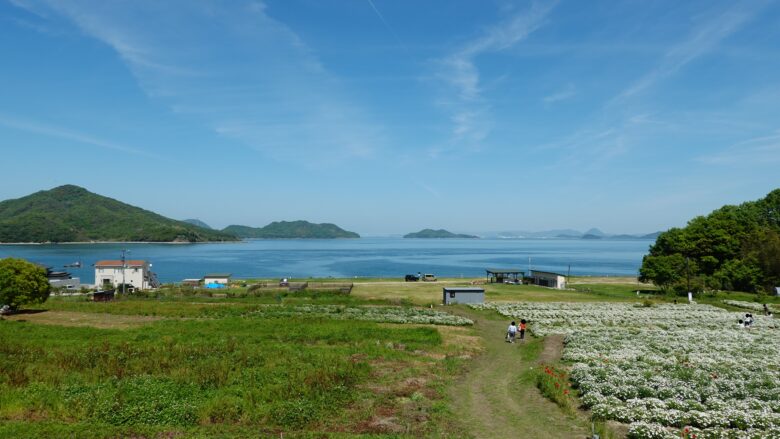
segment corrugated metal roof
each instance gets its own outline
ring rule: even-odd
[[[544,271],[536,270],[531,270],[532,276],[537,273],[540,274],[548,274],[553,275],[566,277],[566,275],[560,273]]]
[[[230,273],[211,273],[213,274],[208,274],[203,277],[205,278],[227,278],[232,276],[232,274]]]
[[[443,288],[444,292],[455,292],[476,293],[484,293],[484,289],[483,288],[473,287],[445,287]]]
[[[513,273],[511,274],[518,273],[525,273],[525,271],[524,270],[514,269],[503,269],[489,268],[485,270],[489,273],[495,273],[493,274],[499,273]]]
[[[123,264],[121,260],[103,260],[95,263],[95,267],[117,267],[121,268]],[[129,267],[143,266],[148,262],[144,260],[126,260],[125,264]]]

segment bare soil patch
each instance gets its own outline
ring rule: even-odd
[[[652,284],[641,283],[636,277],[628,276],[590,276],[588,277],[572,277],[568,282],[569,285],[586,284],[630,284],[650,286]]]
[[[92,327],[102,329],[126,329],[145,325],[161,319],[160,317],[131,315],[120,315],[96,313],[75,312],[67,311],[42,311],[44,312],[16,314],[9,316],[5,316],[4,318],[11,321],[28,322],[37,324],[80,327]]]
[[[564,335],[554,334],[545,337],[542,351],[538,360],[539,363],[548,364],[556,362],[561,358],[564,345],[563,346]]]

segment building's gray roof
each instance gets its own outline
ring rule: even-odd
[[[489,273],[495,273],[493,274],[502,273],[513,273],[511,274],[518,273],[525,273],[525,271],[524,270],[514,269],[505,269],[489,268],[485,270]]]
[[[532,274],[546,274],[560,276],[565,276],[563,277],[567,276],[564,274],[553,272],[537,270],[531,270],[532,276],[534,275]]]
[[[473,293],[484,293],[484,289],[483,288],[473,287],[445,287],[443,288],[444,292],[452,292]]]
[[[233,275],[230,273],[212,273],[204,276],[204,278],[225,278],[230,277]]]

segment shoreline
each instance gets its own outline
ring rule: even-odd
[[[231,241],[209,241],[191,242],[159,241],[95,241],[51,242],[0,242],[0,246],[32,246],[55,245],[84,245],[97,244],[101,245],[106,244],[160,244],[181,245],[204,244],[242,243],[246,241],[242,239],[243,240]]]

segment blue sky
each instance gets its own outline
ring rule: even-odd
[[[558,2],[354,0],[108,1],[0,0],[0,147],[3,153],[0,200],[68,183],[179,219],[199,218],[216,227],[237,224],[261,226],[275,220],[330,221],[363,234],[405,233],[428,226],[466,232],[598,227],[610,233],[650,232],[684,224],[687,220],[721,206],[759,198],[780,185],[780,8],[777,1],[562,1]]]

